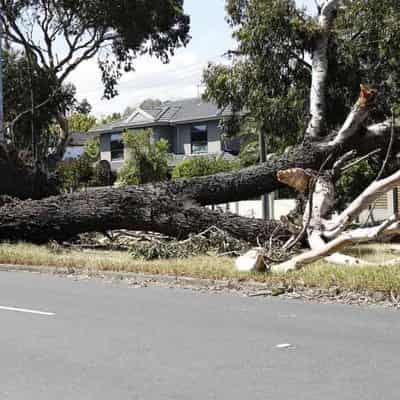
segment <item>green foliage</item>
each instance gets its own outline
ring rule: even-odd
[[[151,139],[152,132],[149,130],[142,130],[140,131],[128,131],[123,134],[123,138],[128,154],[127,159],[118,174],[117,184],[122,186],[127,185],[134,185],[161,181],[168,179],[169,168],[168,164],[169,154],[169,145],[165,138],[153,143]]]
[[[89,115],[92,110],[92,106],[91,105],[86,98],[85,98],[75,106],[75,111],[80,114],[87,115]]]
[[[47,155],[49,147],[52,147],[54,139],[51,128],[52,122],[59,112],[65,112],[74,106],[75,87],[66,85],[60,87],[54,74],[40,67],[29,59],[21,52],[10,51],[4,53],[4,101],[5,121],[10,126],[9,138],[18,150],[23,150],[35,156],[38,160],[44,159]],[[32,108],[32,101],[35,108],[34,114],[29,112]]]
[[[115,178],[111,172],[109,164],[105,162],[100,161],[100,162],[95,163],[94,167],[92,167],[92,174],[91,178],[89,182],[89,186],[93,187],[97,187],[110,186],[114,183]]]
[[[371,85],[379,90],[380,96],[372,117],[375,121],[390,117],[392,107],[399,103],[400,93],[400,4],[399,0],[344,0],[345,9],[339,12],[334,37],[331,44],[329,66],[330,71],[329,96],[332,100],[329,110],[339,111],[340,122],[335,118],[335,122],[342,123],[343,116],[353,104],[361,82]]]
[[[204,79],[207,85],[205,97],[216,102],[222,108],[230,106],[234,113],[245,109],[252,129],[243,126],[243,132],[253,132],[253,141],[257,142],[258,131],[262,131],[266,137],[267,147],[270,152],[279,150],[290,144],[294,144],[304,130],[307,113],[307,101],[311,76],[309,68],[304,60],[305,53],[310,47],[311,38],[315,29],[315,24],[303,11],[296,8],[295,1],[289,0],[275,0],[271,1],[259,0],[246,1],[230,0],[227,6],[229,21],[234,30],[234,36],[238,42],[237,48],[231,66],[210,64],[204,74]],[[235,123],[233,133],[228,129],[228,134],[238,134],[238,127]]]
[[[155,0],[137,1],[115,0],[56,0],[52,1],[34,0],[7,0],[0,3],[6,38],[11,42],[15,41],[20,46],[24,47],[47,69],[57,73],[62,82],[81,62],[92,58],[99,53],[99,65],[101,70],[105,97],[110,98],[117,94],[115,87],[122,73],[134,70],[133,62],[136,57],[145,54],[156,56],[166,63],[175,48],[187,44],[190,38],[188,34],[190,21],[183,9],[183,0]]]
[[[92,162],[97,162],[100,158],[100,139],[98,138],[95,138],[87,140],[84,146],[84,152],[85,156],[89,158]]]
[[[358,164],[357,164],[345,172],[340,178],[335,185],[336,191],[336,206],[338,210],[342,210],[361,193],[373,182],[377,175],[377,171],[372,168],[366,160]]]
[[[194,157],[183,161],[177,165],[174,169],[171,176],[175,179],[180,178],[189,178],[197,176],[203,176],[212,175],[223,172],[227,172],[238,169],[240,165],[238,161],[230,161],[215,157],[210,158],[204,157],[198,156],[200,157]]]
[[[136,163],[132,161],[125,161],[124,164],[120,170],[118,171],[116,184],[119,186],[140,185],[140,179],[139,174],[136,168]]]
[[[98,125],[104,125],[109,124],[116,121],[120,120],[122,117],[123,116],[119,113],[111,113],[113,114],[106,115],[101,117],[101,119]]]
[[[84,187],[88,186],[93,174],[93,169],[91,161],[88,157],[83,156],[77,159],[61,161],[58,166],[57,173],[60,184],[61,189],[67,192],[72,192]]]
[[[97,121],[95,117],[88,114],[81,113],[77,112],[75,112],[70,116],[69,121],[69,128],[71,131],[78,132],[88,132],[91,128],[95,126]]]
[[[105,161],[94,162],[94,158],[91,158],[87,152],[85,151],[84,155],[76,159],[73,159],[62,161],[58,164],[57,173],[60,188],[66,192],[73,192],[83,188],[109,186],[113,184],[113,178],[109,164]]]
[[[205,97],[216,102],[221,109],[230,106],[234,112],[246,111],[246,118],[236,115],[242,125],[228,121],[225,126],[228,133],[242,133],[246,138],[245,149],[247,162],[258,159],[257,134],[261,131],[266,137],[268,152],[281,152],[286,146],[295,144],[303,137],[308,117],[308,102],[311,80],[311,69],[305,56],[310,53],[315,39],[319,32],[313,18],[297,7],[295,0],[227,0],[228,21],[234,30],[238,44],[232,55],[232,65],[220,65],[210,64],[204,74],[206,85]],[[338,13],[338,17],[330,38],[329,57],[329,76],[327,84],[327,127],[330,131],[341,125],[358,96],[360,83],[366,83],[378,88],[382,95],[372,116],[373,121],[390,116],[390,108],[399,104],[400,84],[400,2],[396,0],[345,0]],[[253,152],[253,157],[248,153]]]

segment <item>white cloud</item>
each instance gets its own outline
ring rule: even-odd
[[[202,72],[207,64],[207,60],[203,60],[194,52],[183,49],[171,58],[170,64],[163,64],[157,59],[146,56],[137,59],[135,63],[136,71],[123,75],[118,88],[120,94],[113,100],[102,100],[103,89],[100,73],[95,59],[85,62],[71,74],[70,81],[76,85],[78,98],[87,98],[93,107],[93,113],[97,115],[108,114],[114,112],[122,112],[126,107],[135,105],[148,98],[157,98],[161,100],[172,100],[181,98],[194,97],[198,95],[202,77]]]

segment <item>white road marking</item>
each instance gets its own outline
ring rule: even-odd
[[[40,315],[47,316],[54,316],[55,314],[56,313],[45,312],[34,310],[19,308],[10,307],[0,306],[0,310],[25,313]]]
[[[294,345],[286,343],[282,343],[284,344],[279,344],[275,346],[276,348],[281,349],[287,349],[294,350],[296,347]]]

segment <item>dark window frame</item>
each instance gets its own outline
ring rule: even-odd
[[[206,124],[196,124],[191,126],[191,154],[207,154],[208,152],[208,125]],[[194,135],[196,135],[199,137],[195,138],[194,139]],[[200,135],[205,135],[202,139]]]
[[[123,161],[124,159],[124,151],[125,147],[123,142],[122,135],[121,133],[112,133],[110,136],[110,145],[111,161]]]

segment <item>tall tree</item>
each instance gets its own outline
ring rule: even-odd
[[[400,3],[396,0],[317,0],[319,14],[314,19],[297,10],[292,0],[231,0],[228,4],[238,27],[252,26],[252,21],[265,16],[274,29],[265,28],[265,34],[258,37],[253,47],[264,48],[264,36],[270,45],[265,52],[265,63],[270,63],[269,57],[279,63],[281,54],[284,61],[280,67],[271,65],[271,74],[285,83],[296,62],[304,64],[296,49],[306,49],[312,56],[312,66],[308,79],[310,87],[306,94],[309,104],[310,117],[304,125],[303,141],[282,153],[273,155],[263,164],[238,171],[215,175],[122,189],[113,189],[9,205],[0,209],[0,238],[6,238],[45,241],[49,238],[63,239],[77,233],[99,229],[114,229],[123,227],[167,233],[178,237],[215,225],[253,243],[274,237],[286,238],[289,232],[294,236],[278,250],[290,249],[306,237],[311,250],[281,264],[271,266],[273,270],[287,271],[325,256],[335,262],[360,264],[360,261],[335,253],[344,246],[362,241],[369,241],[400,233],[400,218],[398,212],[380,225],[371,228],[351,229],[352,222],[384,193],[400,184],[400,170],[388,176],[400,150],[400,122],[391,111],[398,103],[398,57],[400,42]],[[303,193],[308,203],[297,219],[287,218],[278,223],[244,219],[237,216],[214,213],[198,206],[244,200],[275,190],[285,184]],[[333,214],[337,178],[348,169],[347,163],[360,162],[373,156],[382,159],[379,176],[345,210],[337,215]],[[256,102],[247,88],[248,83],[257,92],[255,81],[231,80],[238,87],[224,104],[240,104],[237,94],[243,93],[243,99],[257,112]],[[214,80],[217,95],[225,96],[225,88],[229,88],[229,75],[222,74]],[[267,103],[266,112],[275,98],[261,80],[258,84],[262,100]],[[282,117],[282,124],[277,123],[273,130],[279,138],[288,133],[286,122]],[[297,88],[301,91],[303,79],[286,84],[287,93]],[[243,34],[244,39],[251,41],[251,36],[258,34],[256,29]],[[251,57],[242,56],[241,63],[247,63]],[[287,54],[291,49],[295,50],[289,61]],[[276,85],[277,94],[284,89]],[[276,47],[271,41],[275,34]]]
[[[55,90],[61,88],[72,72],[83,62],[97,56],[104,86],[104,96],[109,99],[117,94],[116,86],[123,71],[133,71],[136,56],[147,54],[156,56],[164,62],[168,62],[176,47],[187,44],[189,37],[189,18],[183,11],[183,0],[114,1],[94,0],[85,1],[75,0],[0,0],[0,21],[3,25],[5,38],[8,43],[22,47],[30,61],[55,78],[57,84]],[[58,121],[61,128],[58,146],[56,147],[55,156],[61,157],[68,139],[68,123],[65,113],[59,112]]]
[[[210,64],[203,77],[207,85],[205,96],[217,102],[221,108],[230,106],[235,110],[246,110],[251,122],[247,121],[245,129],[256,134],[260,130],[266,136],[270,151],[283,151],[287,145],[294,144],[306,136],[310,138],[322,137],[340,125],[353,105],[353,99],[358,95],[360,83],[366,83],[378,88],[385,95],[373,112],[373,118],[381,119],[390,116],[390,108],[399,102],[400,72],[400,41],[400,28],[398,23],[400,16],[400,3],[395,0],[370,0],[318,1],[319,15],[315,18],[297,7],[295,0],[227,0],[228,21],[234,30],[233,35],[238,44],[236,49],[229,52],[233,58],[232,66]],[[229,121],[236,132],[238,126]],[[343,7],[337,12],[338,3]]]
[[[18,150],[30,155],[30,159],[35,162],[42,162],[48,155],[49,149],[55,145],[53,126],[54,117],[60,112],[66,112],[74,107],[75,88],[71,85],[62,85],[61,90],[53,91],[57,84],[55,77],[47,71],[30,62],[24,53],[10,50],[3,54],[4,64],[4,99],[6,127],[8,131],[6,137]]]

